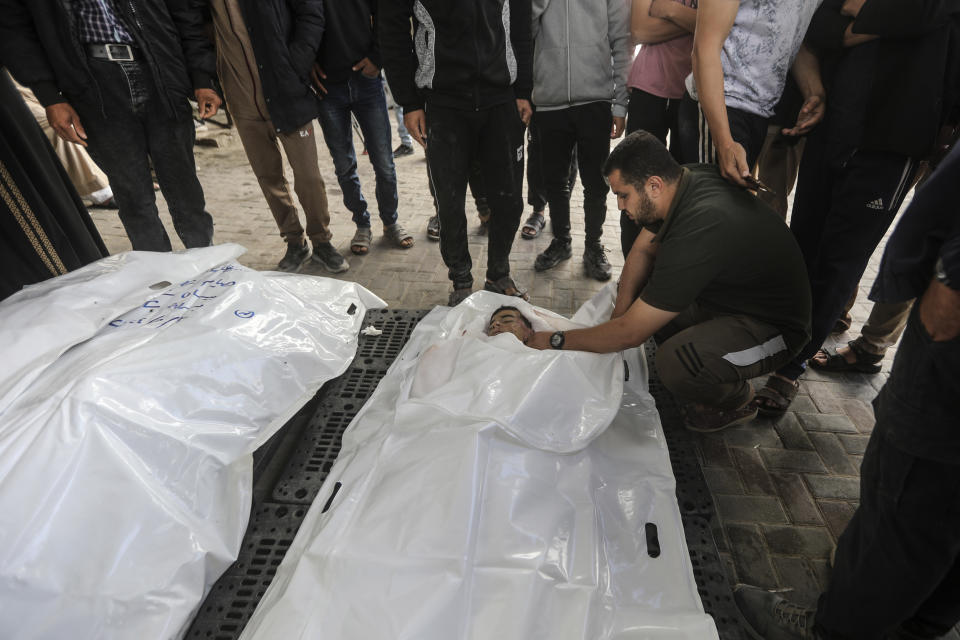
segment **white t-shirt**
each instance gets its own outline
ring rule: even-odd
[[[735,21],[722,49],[721,60],[724,73],[725,102],[727,106],[766,117],[772,116],[783,90],[787,74],[799,49],[813,15],[823,0],[741,0]],[[692,73],[686,78],[686,87],[691,96],[698,99]]]

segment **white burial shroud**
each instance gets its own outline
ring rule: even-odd
[[[492,311],[502,304],[514,304],[540,328],[573,328],[573,322],[511,298],[480,292],[454,309],[436,308],[418,325],[405,348],[345,433],[340,455],[243,635],[241,640],[401,640],[716,639],[714,620],[704,613],[694,580],[675,496],[675,484],[658,415],[648,391],[642,349],[626,353],[629,381],[620,355],[530,350],[510,334],[487,338],[482,331]],[[588,325],[610,313],[611,289],[606,289],[574,318]],[[657,526],[660,554],[651,558],[645,535],[647,522]]]
[[[222,245],[179,253],[133,252],[112,256],[65,275],[29,287],[0,303],[0,328],[5,368],[0,374],[0,637],[61,640],[158,639],[181,638],[209,587],[236,558],[251,509],[252,452],[267,439],[328,380],[342,373],[352,360],[365,310],[385,303],[356,284],[321,278],[252,271],[232,261],[245,250],[237,245]]]

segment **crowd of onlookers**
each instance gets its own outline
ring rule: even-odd
[[[114,203],[134,250],[171,250],[154,201],[157,184],[166,199],[176,232],[187,248],[211,245],[214,228],[195,169],[193,99],[202,120],[226,105],[287,249],[277,268],[295,272],[310,258],[334,274],[350,267],[331,242],[329,202],[318,164],[315,120],[333,160],[337,180],[356,227],[349,250],[359,256],[371,250],[371,210],[358,178],[354,122],[375,173],[374,193],[383,233],[396,249],[410,249],[415,238],[402,224],[394,158],[425,147],[428,181],[436,209],[426,231],[438,243],[452,286],[448,303],[455,306],[474,290],[464,199],[469,184],[489,242],[484,289],[509,296],[528,297],[511,275],[510,255],[515,238],[536,239],[550,221],[551,244],[534,261],[536,271],[549,270],[572,256],[570,193],[577,178],[583,186],[584,275],[603,281],[613,274],[602,240],[609,189],[617,196],[624,266],[612,320],[594,329],[527,336],[530,347],[616,351],[655,336],[663,345],[656,365],[669,388],[688,405],[687,426],[709,432],[762,415],[777,419],[789,408],[807,366],[833,372],[878,372],[885,350],[907,332],[893,375],[877,403],[878,425],[864,461],[861,506],[839,544],[832,581],[815,614],[765,592],[741,590],[737,598],[755,632],[766,638],[935,638],[960,619],[960,443],[955,410],[958,341],[957,158],[948,154],[957,135],[960,80],[960,6],[950,0],[117,0],[0,0],[0,61],[40,104],[53,135],[84,148],[110,181],[86,179],[100,203]],[[877,285],[878,299],[860,337],[835,352],[821,348],[830,332],[849,328],[849,310],[866,266],[911,189],[929,175],[894,238]],[[400,146],[393,150],[384,75],[396,105]],[[756,394],[745,380],[764,373],[772,374]],[[281,146],[294,174],[293,188],[284,176]],[[524,174],[530,212],[524,219]],[[611,141],[627,136],[612,153]]]

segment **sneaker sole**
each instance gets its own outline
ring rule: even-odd
[[[593,273],[587,268],[585,266],[584,270],[584,274],[589,277],[596,280],[601,281],[608,281],[611,277],[611,273],[605,273],[601,274]]]
[[[310,259],[315,262],[319,264],[323,269],[329,273],[342,273],[349,270],[349,264],[344,260],[344,267],[337,269],[332,268],[325,263],[321,260],[311,255]]]
[[[278,263],[276,270],[285,273],[299,273],[302,269],[311,259],[312,255],[307,255],[301,262],[294,267],[289,269],[283,269]]]

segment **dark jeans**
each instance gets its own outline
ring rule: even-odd
[[[72,103],[88,136],[88,151],[97,164],[108,176],[119,210],[119,216],[134,250],[171,251],[170,241],[159,217],[150,167],[151,160],[178,236],[187,248],[210,246],[213,238],[213,219],[205,210],[204,193],[197,177],[193,150],[195,131],[190,104],[185,98],[174,116],[168,112],[156,89],[148,68],[139,62],[119,62],[91,59],[87,61],[99,88],[102,105],[76,101]]]
[[[472,264],[467,241],[467,226],[464,205],[469,172],[474,159],[478,160],[490,211],[488,255],[486,278],[495,281],[510,274],[509,256],[522,214],[523,136],[524,127],[513,101],[484,110],[470,111],[427,105],[426,118],[428,140],[427,156],[438,206],[441,254],[455,288],[472,286]]]
[[[678,136],[679,150],[682,163],[716,163],[716,153],[711,133],[698,101],[693,100],[689,94],[685,93],[680,105]],[[744,147],[746,153],[748,166],[754,167],[766,137],[768,118],[727,106],[727,117],[732,139]]]
[[[533,207],[534,211],[542,213],[547,205],[547,196],[542,174],[540,142],[536,127],[532,126],[528,129],[527,162],[527,203]],[[569,167],[568,187],[571,192],[574,188],[578,166],[576,148],[574,148]]]
[[[948,442],[954,450],[960,445],[960,432],[956,428],[956,394],[931,394],[929,389],[942,390],[943,362],[948,363],[949,373],[955,381],[960,361],[960,338],[949,342],[932,342],[921,325],[915,308],[909,321],[888,382],[874,403],[877,421],[866,450],[861,469],[860,505],[839,540],[829,589],[820,598],[816,618],[817,629],[829,640],[881,638],[898,627],[923,638],[944,636],[960,619],[960,461],[936,461],[918,451],[908,452],[896,444],[898,433],[906,432],[922,441],[927,430],[932,437],[926,447],[936,449],[938,442]],[[940,423],[937,428],[916,420],[903,421],[902,416],[916,413],[911,404],[927,407]]]
[[[398,199],[397,180],[391,145],[391,130],[382,77],[369,78],[355,71],[346,82],[325,83],[327,92],[320,104],[319,120],[325,141],[333,160],[345,207],[352,212],[353,222],[359,227],[369,227],[371,223],[367,203],[362,193],[357,171],[357,159],[353,143],[351,112],[355,116],[362,132],[370,161],[374,169],[376,180],[375,192],[380,218],[385,226],[395,223],[398,217]]]
[[[668,132],[670,133],[669,150],[672,156],[679,162],[681,161],[679,128],[680,126],[679,111],[681,100],[663,98],[635,88],[630,90],[626,131],[627,136],[637,130],[645,130],[655,136],[666,146]],[[621,248],[625,258],[642,228],[627,216],[625,212],[621,211],[620,221],[621,235]]]
[[[813,356],[822,345],[858,284],[872,254],[896,215],[912,182],[917,163],[906,156],[884,152],[858,152],[849,157],[838,157],[828,152],[824,134],[815,134],[808,139],[801,165],[790,226],[804,256],[811,285],[812,301],[811,340],[780,373],[794,380],[803,373],[806,360]]]
[[[584,190],[585,236],[586,243],[599,242],[606,213],[606,199],[609,188],[601,171],[609,152],[612,117],[609,102],[595,102],[584,105],[549,111],[538,110],[533,116],[533,126],[537,128],[540,139],[541,167],[549,205],[551,225],[554,238],[570,241],[570,192],[569,179],[571,158],[576,147],[579,173]]]

